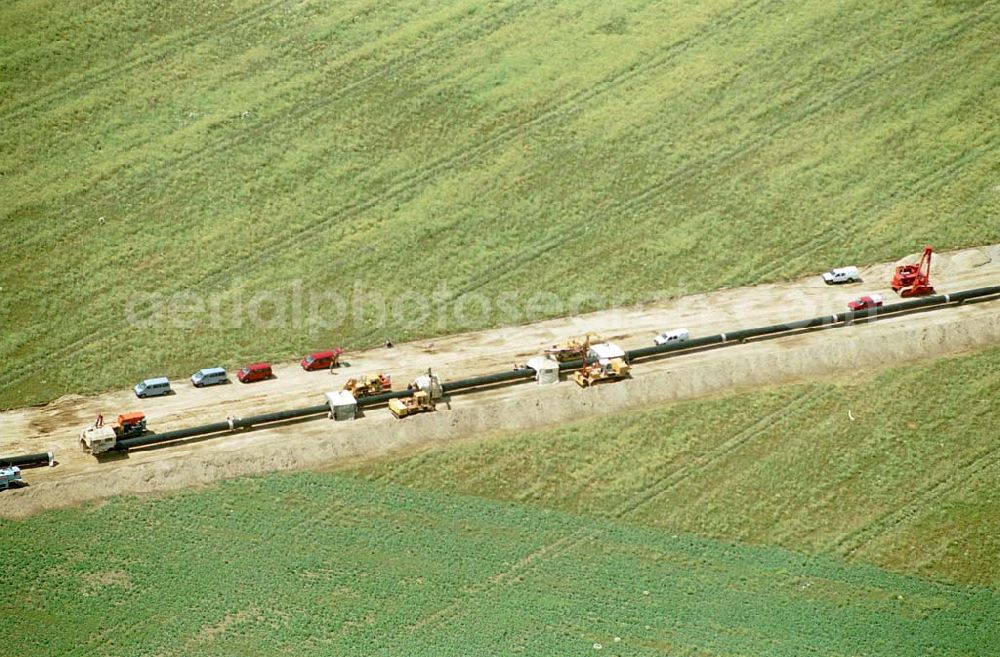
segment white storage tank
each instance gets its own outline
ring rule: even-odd
[[[559,379],[559,363],[551,358],[539,356],[531,359],[525,365],[535,371],[535,377],[538,383],[542,385],[558,383]]]
[[[357,401],[351,392],[343,390],[328,393],[325,396],[330,409],[330,414],[331,418],[337,421],[348,420],[354,420],[357,412]]]

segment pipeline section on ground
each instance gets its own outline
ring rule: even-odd
[[[0,457],[0,467],[11,467],[15,466],[23,468],[37,466],[52,466],[55,462],[52,451],[40,453],[23,455]]]
[[[885,315],[914,311],[1000,295],[1000,286],[991,286],[953,293],[916,298],[859,311],[851,311],[792,322],[739,330],[625,351],[628,361],[662,355],[676,351],[685,351],[717,345],[736,344],[755,338],[791,332],[845,326],[864,320],[873,320]],[[331,409],[325,404],[302,408],[268,413],[242,418],[231,418],[222,422],[128,438],[117,441],[114,449],[120,451],[188,438],[227,433],[314,416],[325,416]],[[444,394],[454,394],[488,386],[528,380],[535,377],[534,369],[522,367],[511,370],[442,383]],[[358,398],[357,405],[359,409],[383,404],[394,398],[406,397],[413,393],[410,389]],[[584,364],[583,358],[559,363],[561,371],[580,369]]]

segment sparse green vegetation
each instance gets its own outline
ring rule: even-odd
[[[468,294],[591,291],[594,305],[666,291],[700,290],[788,277],[836,264],[898,258],[930,241],[941,248],[1000,240],[996,178],[998,93],[995,2],[833,2],[572,0],[472,2],[263,2],[256,0],[36,4],[15,0],[0,7],[0,281],[0,406],[15,406],[161,374],[184,375],[207,364],[288,358],[331,343],[368,346],[387,332],[399,339],[548,314],[544,305],[514,318],[472,308],[465,324],[410,312],[383,328],[374,314],[330,328],[308,313],[309,301],[322,293],[443,285],[440,304]],[[232,313],[262,292],[281,300],[284,318],[266,301],[260,314],[271,321],[236,327]],[[143,294],[155,291],[173,300],[164,308]],[[300,281],[306,313],[292,310]],[[322,318],[335,323],[337,310],[324,306]],[[578,265],[600,254],[600,269]]]
[[[892,657],[983,654],[1000,640],[994,620],[1000,612],[1000,594],[987,588],[946,586],[856,565],[764,547],[749,547],[480,499],[413,491],[334,475],[302,474],[261,476],[155,500],[117,499],[95,509],[52,512],[21,522],[1,521],[0,583],[6,595],[0,620],[0,635],[15,638],[20,657],[92,655],[406,655],[605,654],[614,655],[884,655]]]

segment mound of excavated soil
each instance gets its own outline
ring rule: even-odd
[[[972,350],[1000,343],[1000,302],[992,301],[868,324],[827,330],[635,364],[633,379],[584,390],[567,380],[551,386],[526,384],[457,397],[437,412],[396,421],[385,409],[372,409],[355,422],[333,422],[327,419],[134,452],[122,459],[100,464],[86,456],[62,476],[43,477],[28,487],[3,494],[0,515],[19,518],[47,509],[120,494],[165,491],[206,484],[220,479],[268,471],[324,467],[349,460],[372,458],[394,451],[578,420],[582,417],[605,414],[735,390],[869,371],[920,359]],[[27,471],[29,481],[39,471]]]

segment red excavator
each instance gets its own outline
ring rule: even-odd
[[[930,268],[933,249],[930,245],[924,249],[920,262],[913,264],[906,264],[897,266],[891,282],[892,289],[902,297],[909,297],[933,294],[935,291],[930,282]]]

